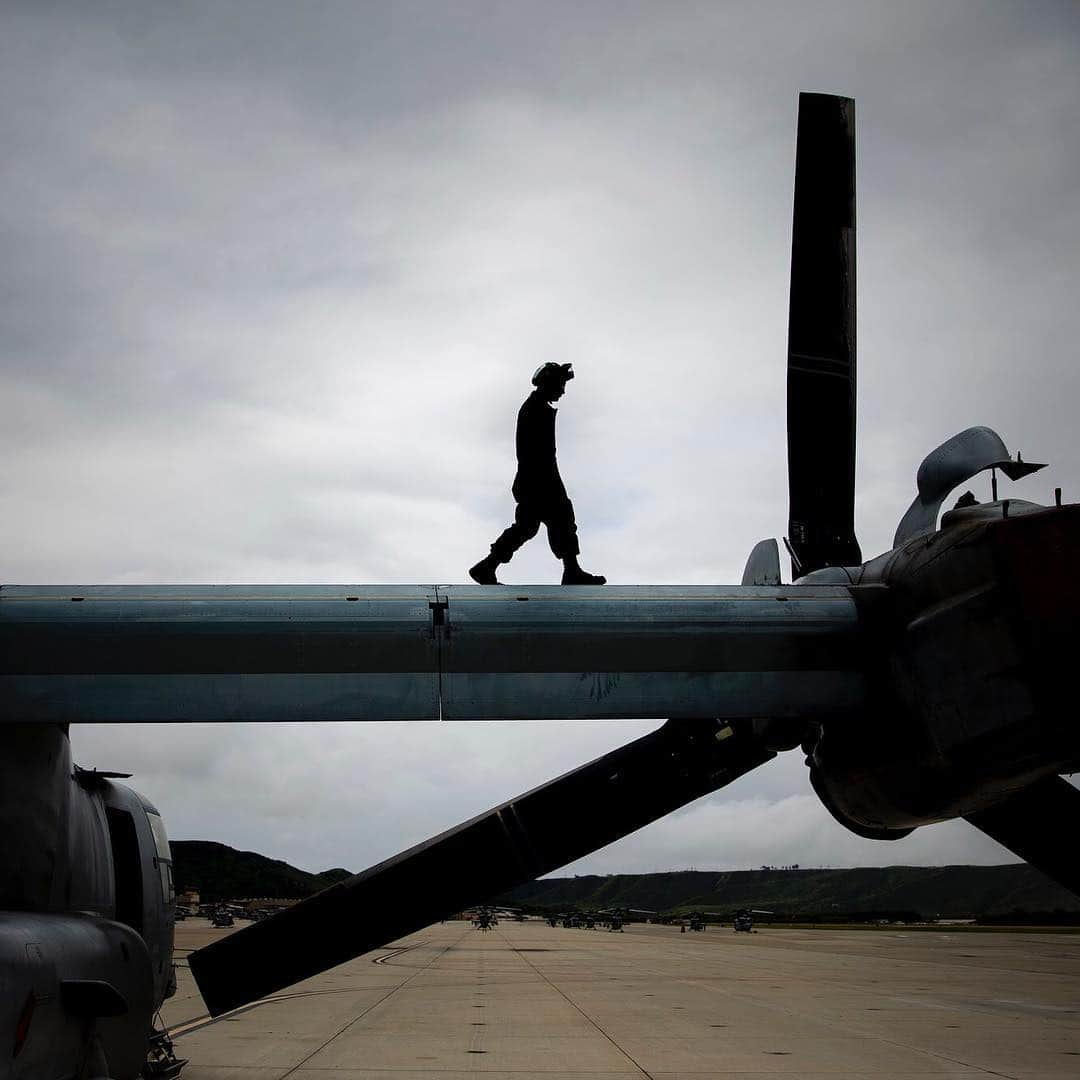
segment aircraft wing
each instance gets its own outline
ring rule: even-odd
[[[675,586],[339,586],[3,586],[0,590],[0,714],[9,722],[68,723],[603,718],[650,719],[709,717],[802,718],[856,711],[862,705],[863,687],[854,590],[837,586]]]

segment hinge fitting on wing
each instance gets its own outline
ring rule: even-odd
[[[432,616],[432,636],[437,637],[446,632],[448,608],[448,600],[443,599],[429,602],[429,606]]]

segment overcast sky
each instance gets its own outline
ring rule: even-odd
[[[585,566],[618,583],[736,583],[754,542],[786,525],[785,354],[796,104],[800,89],[854,96],[858,123],[859,444],[857,526],[865,557],[887,550],[925,453],[976,422],[997,428],[1012,451],[1052,466],[1013,490],[1036,501],[1080,495],[1080,444],[1075,433],[1080,242],[1080,10],[1073,2],[641,3],[60,3],[8,0],[0,6],[0,450],[0,578],[11,583],[259,582],[459,582],[510,518],[514,416],[539,362],[573,362],[577,374],[558,410],[560,467],[577,509]],[[312,868],[360,868],[650,729],[650,723],[79,728],[72,739],[81,763],[136,772],[134,783],[162,808],[172,837],[214,839]],[[577,872],[723,867],[1013,861],[1008,853],[960,821],[930,828],[894,845],[861,841],[834,824],[811,793],[797,752],[574,866]],[[557,582],[559,570],[541,536],[500,573],[509,582]]]

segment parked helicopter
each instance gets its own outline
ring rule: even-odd
[[[0,587],[0,960],[0,1041],[14,1047],[12,1077],[136,1076],[150,1057],[173,1069],[150,1018],[170,990],[173,898],[166,835],[154,808],[109,774],[73,771],[66,725],[78,722],[669,717],[662,728],[193,954],[189,963],[210,1012],[217,1016],[558,868],[728,783],[785,751],[802,746],[814,789],[837,820],[861,836],[891,840],[931,822],[962,816],[1065,886],[1080,893],[1080,868],[1068,837],[1080,827],[1080,794],[1058,775],[1080,769],[1080,732],[1071,715],[1069,674],[1078,643],[1080,506],[997,500],[997,473],[1016,481],[1039,467],[1015,458],[989,428],[971,428],[939,446],[919,467],[916,497],[897,529],[893,550],[863,564],[855,536],[854,105],[848,98],[801,95],[798,127],[788,357],[789,551],[795,583],[782,585],[778,545],[770,539],[753,548],[740,587],[515,588],[476,586],[118,587]],[[992,500],[939,514],[952,491],[984,470],[991,473]]]
[[[499,918],[510,919],[516,921],[524,921],[524,914],[519,910],[514,908],[500,907],[493,907],[489,905],[482,905],[473,909],[472,921],[474,928],[488,930],[498,925]]]
[[[487,931],[498,925],[498,919],[495,913],[491,908],[483,907],[476,910],[473,917],[472,922],[473,927],[478,930]]]
[[[733,915],[733,928],[734,932],[757,932],[754,928],[754,916],[761,915],[773,915],[775,912],[756,909],[740,909]]]
[[[604,909],[597,913],[599,922],[612,932],[623,932],[625,923],[629,922],[640,921],[656,916],[658,912],[648,909],[642,909],[622,907]]]
[[[688,929],[693,932],[703,932],[710,917],[714,918],[719,916],[719,912],[705,911],[695,911],[688,914],[682,924],[682,931]]]

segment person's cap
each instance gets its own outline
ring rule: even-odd
[[[534,373],[531,381],[534,386],[539,386],[541,382],[548,380],[566,382],[574,378],[574,374],[571,363],[557,364],[553,362],[547,362],[539,367]]]

